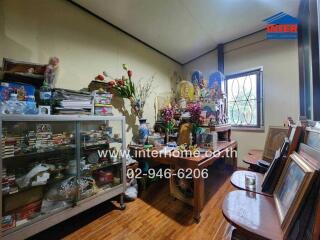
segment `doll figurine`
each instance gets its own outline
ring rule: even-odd
[[[59,58],[55,57],[51,57],[49,61],[49,63],[46,67],[44,75],[45,79],[45,80],[50,87],[53,88],[54,86],[54,81],[55,81],[58,69],[59,62]]]

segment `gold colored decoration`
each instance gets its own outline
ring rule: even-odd
[[[185,81],[186,80],[179,82],[177,89],[179,99],[182,98],[186,99],[188,101],[193,101],[195,96],[194,93],[194,88],[191,82]]]

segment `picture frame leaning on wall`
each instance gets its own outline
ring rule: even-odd
[[[290,228],[296,217],[300,208],[310,189],[312,183],[316,174],[316,170],[314,165],[310,164],[307,160],[297,153],[295,152],[290,155],[285,166],[279,181],[274,192],[274,196],[276,207],[280,222],[282,228],[285,236],[287,236],[290,230]]]

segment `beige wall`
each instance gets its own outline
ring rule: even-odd
[[[106,24],[66,1],[60,0],[33,0],[29,1],[7,0],[0,0],[0,58],[5,57],[34,62],[47,63],[49,56],[58,56],[61,60],[61,66],[57,83],[57,87],[76,89],[86,87],[96,74],[104,70],[108,71],[112,76],[119,76],[123,74],[121,64],[126,63],[133,69],[135,81],[141,78],[148,80],[150,76],[155,75],[154,93],[145,107],[145,114],[152,125],[154,121],[154,97],[157,93],[168,92],[175,84],[171,79],[175,71],[179,73],[183,71],[185,78],[189,80],[191,72],[196,69],[201,70],[207,79],[210,73],[217,70],[217,59],[216,50],[182,67],[156,52]],[[297,119],[299,113],[298,86],[298,66],[297,45],[296,41],[272,41],[264,40],[264,33],[260,33],[253,36],[233,42],[225,46],[225,73],[228,74],[256,67],[263,66],[264,71],[265,123],[267,129],[269,125],[281,125],[287,115]],[[241,156],[251,148],[263,148],[266,133],[240,132],[233,131],[233,135],[239,142],[240,147],[239,158],[239,165],[242,166]],[[130,112],[123,112],[123,101],[119,100],[115,102],[115,114],[126,114],[127,120],[128,141],[132,137],[132,132],[137,130],[137,120],[131,113],[127,100],[125,100],[125,105]]]
[[[94,17],[65,0],[32,0],[28,1],[12,0],[0,0],[0,58],[5,57],[32,62],[47,63],[50,56],[58,56],[61,61],[60,70],[56,87],[73,89],[78,90],[87,86],[96,75],[104,70],[116,77],[123,75],[122,64],[126,63],[133,71],[133,79],[137,81],[142,77],[146,82],[153,74],[155,77],[154,92],[145,106],[145,113],[150,123],[154,123],[154,97],[156,93],[167,92],[172,88],[174,83],[171,79],[175,71],[180,73],[181,66],[142,44]],[[130,112],[124,113],[115,109],[113,113],[126,115],[127,119],[128,142],[131,140],[132,130],[137,131],[138,121],[132,114],[127,99],[124,104]],[[123,101],[119,100],[115,102],[116,108],[123,109]]]
[[[233,131],[232,136],[238,141],[239,147],[239,151],[238,166],[245,167],[241,160],[243,155],[250,149],[263,149],[267,130],[269,126],[282,125],[287,116],[291,116],[297,121],[299,114],[299,95],[298,60],[298,49],[296,41],[265,40],[265,36],[264,31],[254,35],[231,43],[225,46],[225,75],[262,66],[263,68],[264,102],[265,112],[265,126],[266,130],[264,133],[248,132],[239,132]],[[183,67],[183,73],[186,74],[195,69],[206,72],[210,72],[210,67],[215,71],[217,68],[216,54],[212,61],[212,57],[205,56],[201,59],[196,60],[196,63],[190,63]]]
[[[191,75],[194,70],[200,70],[203,74],[205,79],[208,79],[211,73],[215,72],[218,68],[217,55],[217,51],[215,50],[211,52],[187,64],[183,65],[183,68],[182,68],[184,79],[189,80],[191,80]]]

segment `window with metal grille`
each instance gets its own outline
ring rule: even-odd
[[[255,129],[263,127],[263,107],[262,74],[262,68],[253,70],[247,71],[230,75],[226,77],[227,108],[228,112],[229,121],[233,127],[242,128],[251,128]]]

